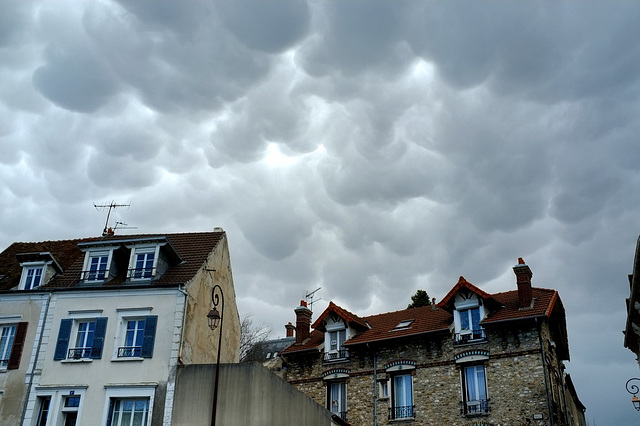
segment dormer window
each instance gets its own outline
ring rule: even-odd
[[[324,362],[337,362],[349,360],[349,354],[347,349],[343,346],[348,336],[348,327],[342,319],[336,316],[327,318],[325,337],[325,347]]]
[[[480,323],[484,316],[484,308],[481,300],[476,294],[466,290],[463,290],[456,295],[455,300],[454,322],[455,328],[455,343],[463,343],[479,341],[485,339],[485,332]]]
[[[19,290],[31,290],[39,287],[45,284],[58,272],[62,272],[62,269],[50,252],[41,252],[37,253],[25,253],[17,254],[16,257],[23,269],[19,286]]]
[[[128,278],[132,280],[138,280],[151,279],[156,276],[157,254],[159,248],[158,244],[153,246],[134,247],[131,258]]]
[[[110,268],[113,249],[106,249],[108,250],[92,251],[87,252],[85,256],[85,263],[83,269],[83,280],[89,282],[95,281],[94,282],[106,281],[110,276]]]

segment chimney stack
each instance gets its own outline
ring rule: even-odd
[[[292,337],[294,337],[294,331],[296,327],[292,325],[292,324],[290,321],[289,323],[285,325],[286,331],[286,336],[287,338]]]
[[[299,307],[294,310],[296,314],[296,327],[295,325],[296,333],[296,338],[295,343],[299,344],[305,341],[309,337],[310,333],[310,329],[312,312],[307,306],[307,302],[301,300]]]
[[[519,308],[530,308],[531,306],[533,297],[531,283],[532,271],[526,264],[522,258],[519,258],[517,265],[512,268],[516,276],[519,300]]]

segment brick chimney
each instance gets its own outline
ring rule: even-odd
[[[296,314],[296,327],[295,325],[296,333],[296,343],[302,343],[309,337],[310,333],[310,329],[312,312],[307,306],[307,302],[301,300],[299,307],[294,310]]]
[[[286,337],[294,337],[294,331],[296,327],[295,326],[294,327],[290,321],[289,323],[285,325],[286,331]]]
[[[523,259],[519,257],[517,265],[512,268],[516,276],[519,300],[519,308],[530,308],[532,303],[533,295],[532,296],[531,278],[533,274],[528,265],[526,265]]]

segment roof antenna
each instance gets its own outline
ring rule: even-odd
[[[313,304],[319,301],[323,299],[321,298],[316,299],[318,300],[314,300],[314,294],[322,288],[320,287],[315,290],[311,292],[306,292],[305,295],[305,300],[306,300],[310,310],[313,311]]]
[[[113,229],[114,231],[118,229],[137,229],[137,227],[133,226],[128,226],[128,224],[121,221],[116,221]]]
[[[108,224],[110,216],[111,211],[116,208],[121,207],[129,207],[131,204],[118,204],[114,201],[112,201],[108,204],[105,203],[101,204],[97,204],[93,203],[96,210],[101,211],[108,209],[108,212],[103,231],[102,236],[110,235],[110,230],[112,234],[114,229],[108,228]]]

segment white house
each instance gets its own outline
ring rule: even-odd
[[[171,425],[177,365],[215,363],[219,336],[209,329],[206,316],[212,306],[212,287],[220,284],[224,294],[224,329],[221,362],[238,362],[240,328],[226,236],[221,228],[213,232],[154,235],[115,235],[111,233],[103,237],[33,243],[14,243],[0,254],[0,424],[19,424],[27,426],[80,425],[126,426],[139,425]]]

